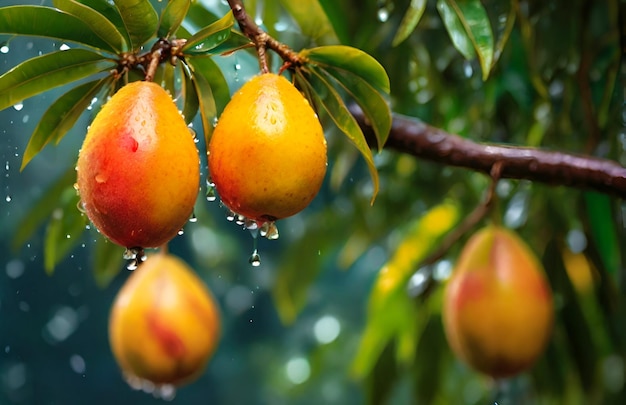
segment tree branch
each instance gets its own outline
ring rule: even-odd
[[[613,161],[587,156],[548,151],[532,148],[477,143],[426,124],[417,119],[395,114],[390,134],[385,147],[413,155],[419,158],[451,166],[461,167],[490,174],[494,164],[502,162],[500,178],[524,179],[549,184],[591,189],[626,199],[626,168]],[[368,137],[373,137],[373,132],[361,110],[356,106],[351,106],[351,111]]]

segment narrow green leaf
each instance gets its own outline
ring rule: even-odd
[[[297,1],[281,0],[280,3],[294,19],[298,24],[301,30],[304,35],[311,38],[318,44],[338,44],[339,40],[330,21],[318,0],[301,0]]]
[[[511,2],[503,2],[509,7],[508,12],[504,12],[496,17],[498,22],[494,27],[494,38],[497,38],[494,49],[494,53],[492,65],[492,69],[496,64],[500,57],[507,43],[511,33],[515,25],[516,17],[517,14],[515,5]]]
[[[61,195],[69,189],[75,192],[73,185],[76,180],[76,172],[73,165],[50,186],[37,200],[35,204],[33,205],[19,222],[16,227],[16,231],[12,240],[12,248],[17,249],[27,242],[39,228],[51,215],[53,210],[58,206],[58,202],[61,198]]]
[[[383,92],[388,94],[390,91],[390,83],[386,71],[378,61],[368,54],[356,48],[340,45],[335,46],[328,46],[306,49],[300,52],[300,56],[307,58],[311,61],[324,67],[331,66],[340,69],[346,70],[362,78],[376,88]]]
[[[228,88],[218,66],[208,57],[196,57],[194,58],[187,58],[186,61],[190,69],[191,77],[190,77],[195,89],[197,95],[203,129],[205,139],[207,146],[214,128],[214,124],[219,116],[220,111],[216,101],[216,93],[212,87],[211,78],[212,74],[218,74],[224,82],[227,90]],[[220,92],[224,90],[214,89]]]
[[[330,67],[326,67],[325,71],[336,79],[336,83],[346,90],[351,97],[357,102],[363,111],[374,131],[377,139],[378,151],[382,150],[391,129],[392,119],[391,111],[386,99],[373,87],[363,79],[349,72]]]
[[[207,56],[196,56],[187,59],[194,70],[194,77],[203,77],[211,87],[216,108],[216,117],[219,117],[230,100],[230,90],[227,82],[220,67],[215,63],[211,57]]]
[[[74,0],[53,0],[54,7],[73,15],[88,25],[96,35],[109,44],[111,49],[117,54],[128,51],[128,43],[124,37],[113,23],[102,14],[90,7]]]
[[[195,117],[198,112],[199,108],[199,99],[197,91],[191,78],[191,75],[186,69],[183,75],[182,92],[184,100],[183,115],[187,124],[191,123]],[[187,67],[183,67],[184,70]]]
[[[27,60],[11,69],[0,77],[0,111],[28,98],[54,88],[95,74],[113,69],[116,65],[115,61],[108,59],[97,53],[82,49],[71,49],[47,54]]]
[[[389,260],[380,270],[372,290],[368,305],[368,321],[351,370],[357,377],[362,377],[368,374],[375,363],[383,348],[388,344],[390,339],[400,337],[405,330],[406,314],[410,310],[407,306],[409,301],[406,291],[407,282],[416,270],[418,265],[422,262],[437,244],[441,238],[456,225],[460,217],[459,207],[453,202],[447,201],[433,208],[408,226],[402,240]]]
[[[414,31],[422,17],[426,7],[427,1],[425,0],[411,0],[409,7],[405,14],[395,35],[392,42],[392,46],[396,46],[402,42]]]
[[[617,237],[616,224],[613,214],[610,197],[606,195],[594,192],[585,192],[584,197],[591,235],[595,246],[599,253],[604,266],[610,275],[616,276],[619,271],[621,259],[621,254]]]
[[[59,142],[63,137],[73,126],[81,115],[90,105],[92,100],[102,88],[113,80],[112,75],[105,78],[83,84],[69,91],[54,102],[47,110],[42,117],[30,138],[23,155],[21,169],[22,171],[33,157],[39,153],[50,141]]]
[[[199,31],[186,41],[187,42],[182,50],[184,54],[202,54],[210,51],[225,41],[229,37],[231,29],[234,24],[234,18],[232,12],[228,12],[225,16]]]
[[[130,39],[132,50],[137,50],[147,41],[154,36],[158,28],[159,18],[157,12],[151,4],[149,0],[113,0],[121,16],[125,28]]]
[[[377,170],[373,159],[372,152],[369,147],[362,131],[355,119],[350,113],[347,107],[338,93],[328,81],[316,70],[312,69],[310,74],[307,78],[301,77],[302,84],[310,87],[309,93],[313,98],[315,104],[323,107],[335,124],[348,138],[360,152],[367,164],[373,184],[373,190],[371,202],[373,203],[379,190],[379,179]]]
[[[493,64],[494,52],[494,40],[489,18],[485,9],[480,0],[438,0],[437,6],[445,26],[454,45],[463,55],[468,60],[473,58],[476,51],[483,73],[483,80],[487,79]]]
[[[94,232],[96,240],[95,245],[95,251],[93,265],[94,273],[94,277],[98,286],[102,288],[107,287],[113,279],[124,267],[124,262],[123,255],[124,249],[106,239],[105,237],[98,233]]]
[[[37,6],[11,6],[0,8],[0,34],[9,34],[46,37],[71,42],[75,42],[106,51],[113,52],[117,51],[116,47],[112,45],[98,35],[102,29],[93,27],[79,18],[60,10],[49,7]],[[107,38],[115,35],[109,34]]]
[[[79,201],[79,197],[74,189],[66,189],[61,195],[60,205],[56,205],[46,230],[44,242],[44,267],[47,274],[52,274],[56,265],[80,242],[80,236],[83,232],[87,223],[86,219],[76,207]]]
[[[170,0],[164,9],[161,15],[158,32],[158,36],[161,38],[168,38],[177,31],[188,12],[191,4],[191,0]]]

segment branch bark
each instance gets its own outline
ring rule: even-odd
[[[595,190],[622,198],[626,198],[626,168],[613,161],[589,156],[547,151],[534,148],[477,143],[429,125],[417,119],[394,114],[391,131],[385,147],[409,154],[419,158],[451,166],[461,167],[489,174],[495,163],[502,163],[500,178],[524,179],[537,182]],[[351,111],[368,137],[374,136],[372,130],[367,123],[363,112],[356,106],[351,106]]]

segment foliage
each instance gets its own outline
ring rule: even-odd
[[[369,253],[382,246],[385,258],[375,263],[376,276],[370,293],[366,326],[352,364],[344,368],[366,384],[371,403],[411,399],[416,403],[481,403],[489,398],[524,397],[531,403],[608,403],[624,401],[624,382],[608,364],[624,364],[622,256],[623,236],[621,201],[582,190],[546,187],[521,181],[500,181],[493,220],[517,230],[542,258],[558,300],[556,329],[546,354],[532,372],[517,379],[495,385],[452,360],[441,331],[439,282],[447,277],[459,247],[454,244],[445,258],[427,267],[420,266],[445,235],[478,203],[488,183],[484,176],[453,168],[444,168],[383,149],[392,124],[390,108],[478,141],[501,142],[607,156],[624,163],[618,86],[620,62],[619,2],[612,0],[598,4],[590,0],[534,2],[514,0],[309,1],[245,2],[250,10],[262,10],[263,27],[272,36],[295,47],[307,63],[293,68],[293,79],[317,109],[328,130],[332,164],[324,203],[303,214],[307,230],[284,248],[272,291],[279,316],[286,323],[294,322],[307,304],[309,293],[325,267],[362,271],[371,267]],[[22,169],[50,143],[59,144],[95,99],[103,100],[123,84],[143,77],[146,62],[133,64],[129,54],[141,59],[159,39],[186,39],[174,63],[160,63],[154,78],[175,95],[189,124],[198,116],[206,140],[234,88],[224,73],[219,57],[253,49],[237,27],[230,11],[218,16],[195,1],[173,0],[156,8],[148,1],[54,0],[52,6],[12,6],[0,8],[0,34],[40,36],[62,41],[71,48],[28,59],[0,76],[0,110],[63,85],[64,92],[43,114],[23,154]],[[19,224],[13,242],[18,249],[45,223],[45,244],[46,270],[50,272],[76,244],[86,224],[76,207],[72,164]],[[111,244],[98,238],[93,274],[105,286],[121,268],[111,257]],[[373,125],[376,140],[367,140],[348,108],[353,100]],[[425,294],[418,280],[434,278],[436,286]],[[347,147],[334,136],[342,133],[356,148]],[[276,29],[286,21],[300,31]]]

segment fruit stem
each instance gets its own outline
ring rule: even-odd
[[[262,73],[268,73],[269,69],[267,59],[266,49],[270,49],[277,53],[289,66],[296,67],[300,66],[306,63],[307,59],[301,56],[285,44],[278,41],[258,26],[247,13],[241,0],[227,0],[235,18],[238,22],[240,28],[243,34],[247,36],[256,46],[260,67]]]

